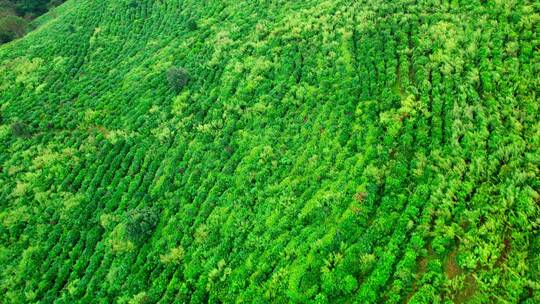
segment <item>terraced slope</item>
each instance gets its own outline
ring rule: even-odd
[[[540,299],[540,203],[539,2],[531,0],[500,1],[460,0],[267,1],[71,0],[42,18],[40,28],[23,39],[0,47],[0,292],[3,303],[265,303],[538,303]],[[175,66],[189,72],[188,85],[176,91],[167,81],[167,72]]]

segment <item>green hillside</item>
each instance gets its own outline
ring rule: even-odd
[[[540,303],[540,4],[535,0],[292,0],[70,0],[37,20],[38,28],[23,38],[0,46],[0,303],[527,303]]]

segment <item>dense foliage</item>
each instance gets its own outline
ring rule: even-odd
[[[185,69],[177,67],[172,67],[168,70],[167,75],[167,79],[169,83],[169,84],[175,91],[179,91],[183,89],[187,83],[189,79],[189,75],[187,71]]]
[[[9,42],[15,39],[22,37],[31,28],[29,21],[45,13],[50,9],[55,7],[63,3],[63,0],[0,0],[0,44]]]
[[[4,43],[9,42],[17,38],[21,37],[25,34],[27,26],[27,21],[20,17],[12,15],[5,16],[0,16],[0,44]]]
[[[243,1],[69,0],[55,10],[56,18],[42,18],[40,29],[0,49],[0,293],[4,303],[480,303],[540,303],[540,103],[538,99],[540,83],[540,4],[533,0],[361,0]],[[189,77],[179,88],[170,73],[181,68]]]
[[[62,4],[65,0],[0,0],[0,11],[14,11],[18,15],[22,17],[29,18],[34,18],[47,12],[51,8]]]
[[[137,243],[141,243],[147,240],[151,235],[159,219],[157,214],[151,209],[147,208],[142,209],[138,210],[137,209],[129,213],[128,218],[127,216],[126,233],[127,239],[133,242]]]

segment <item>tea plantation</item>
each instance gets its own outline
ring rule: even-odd
[[[540,303],[540,2],[535,0],[204,0],[69,0],[33,21],[38,27],[24,37],[0,46],[0,303],[490,303]]]

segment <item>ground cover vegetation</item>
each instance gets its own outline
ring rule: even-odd
[[[243,1],[70,0],[38,19],[38,29],[0,48],[0,303],[534,303],[540,303],[540,203],[539,2],[531,0],[361,0]]]

